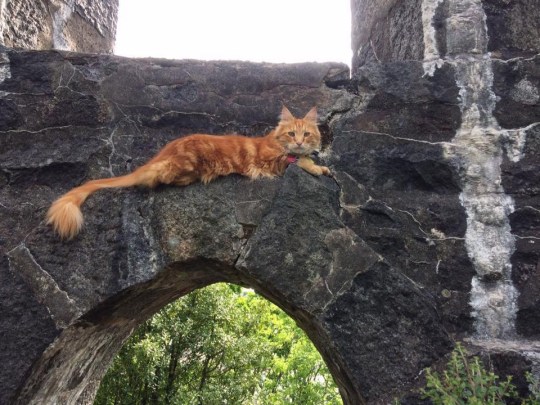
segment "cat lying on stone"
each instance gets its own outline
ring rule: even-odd
[[[276,128],[265,136],[252,138],[238,135],[222,135],[194,134],[177,139],[169,143],[151,160],[128,175],[89,181],[69,191],[53,203],[47,213],[47,221],[63,239],[71,239],[79,233],[83,224],[83,217],[80,207],[91,194],[100,189],[137,186],[155,187],[160,184],[184,186],[199,181],[207,183],[220,176],[236,173],[255,179],[261,177],[272,177],[282,175],[289,164],[294,162],[303,169],[314,175],[332,175],[327,167],[316,165],[309,156],[320,148],[321,137],[317,124],[317,112],[315,106],[302,119],[295,118],[287,108],[283,107],[280,121]]]

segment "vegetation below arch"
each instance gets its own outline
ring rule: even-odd
[[[137,329],[119,352],[102,382],[95,401],[96,405],[129,404],[257,404],[263,405],[292,404],[318,404],[337,405],[342,403],[338,390],[322,358],[304,332],[279,308],[251,291],[229,284],[216,284],[196,291],[170,304]]]

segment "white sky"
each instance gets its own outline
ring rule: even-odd
[[[231,60],[249,60],[281,63],[337,61],[350,65],[351,58],[350,35],[350,0],[120,0],[115,54],[130,57],[161,57],[175,59]]]

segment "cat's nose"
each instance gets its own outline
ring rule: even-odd
[[[300,146],[303,144],[303,141],[296,141],[296,143],[299,147]]]

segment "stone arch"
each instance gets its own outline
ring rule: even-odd
[[[58,243],[46,228],[30,236],[24,245],[10,252],[12,268],[22,273],[29,272],[29,261],[36,263],[51,262],[51,256],[41,258],[54,245],[52,256],[61,252],[78,255],[88,264],[108,262],[90,282],[98,287],[104,281],[110,289],[105,299],[81,295],[80,301],[89,300],[85,307],[75,304],[77,291],[60,291],[61,278],[52,294],[54,280],[43,281],[46,285],[36,286],[60,333],[36,361],[29,376],[17,394],[17,403],[90,403],[110,361],[135,326],[171,301],[197,288],[219,281],[226,281],[250,287],[282,308],[302,327],[324,358],[339,387],[345,404],[361,404],[376,397],[380,388],[392,384],[397,390],[400,382],[425,366],[435,353],[445,346],[446,336],[438,326],[438,316],[424,294],[410,281],[395,271],[339,220],[339,189],[334,180],[315,178],[292,166],[283,179],[254,182],[234,177],[223,179],[207,186],[196,185],[184,189],[164,188],[157,192],[135,191],[113,192],[114,198],[107,194],[96,195],[87,208],[87,225],[80,237],[67,244]],[[114,222],[119,209],[123,215],[122,240],[112,250],[125,256],[127,274],[113,286],[110,276],[117,271],[108,251],[101,249],[107,226]],[[69,278],[69,272],[84,272],[76,258],[65,263],[55,276]],[[374,370],[374,362],[385,365]],[[363,341],[368,347],[359,347],[358,341]]]
[[[323,355],[340,388],[346,405],[387,400],[410,386],[420,371],[449,350],[449,339],[431,293],[416,284],[358,236],[365,220],[403,222],[416,242],[417,224],[405,213],[398,215],[371,197],[357,179],[364,176],[358,163],[359,149],[366,145],[352,138],[357,135],[346,126],[357,118],[360,99],[348,90],[348,67],[337,64],[274,65],[231,62],[136,60],[106,56],[8,50],[2,54],[5,100],[5,122],[15,128],[2,132],[2,181],[12,198],[0,208],[8,213],[0,223],[7,248],[2,264],[0,291],[7,312],[0,320],[12,349],[1,352],[10,368],[0,369],[0,395],[4,402],[31,401],[33,395],[77,395],[89,398],[98,383],[86,381],[84,371],[75,380],[46,379],[67,367],[61,360],[71,355],[86,333],[103,328],[97,313],[123,292],[157,279],[173,263],[215,263],[233,280],[249,285],[282,308],[301,325]],[[60,194],[87,179],[125,173],[145,161],[170,139],[192,132],[261,134],[273,127],[283,102],[298,116],[317,104],[320,120],[339,155],[329,155],[336,167],[335,178],[315,178],[293,165],[282,178],[252,182],[234,175],[206,185],[197,184],[184,188],[163,187],[156,190],[106,190],[91,197],[83,207],[86,224],[83,232],[71,242],[61,242],[42,221],[48,204]],[[137,322],[129,321],[108,344],[117,345]],[[57,352],[62,338],[73,343],[73,351]],[[408,74],[423,74],[415,63]],[[355,213],[364,213],[359,221],[352,220]],[[58,380],[70,385],[59,389]],[[413,167],[428,170],[414,161]],[[51,368],[56,360],[60,368]]]
[[[242,279],[234,269],[217,262],[202,260],[195,260],[187,263],[174,263],[167,266],[158,276],[151,280],[127,289],[97,306],[67,327],[47,349],[35,365],[29,377],[17,396],[17,403],[24,404],[59,403],[67,404],[82,403],[92,403],[102,378],[105,374],[112,359],[135,328],[166,305],[188,293],[216,282],[226,282],[249,287],[253,285],[247,278]],[[318,349],[321,354],[329,356],[327,362],[334,367],[333,375],[339,379],[343,397],[348,399],[347,403],[359,403],[360,399],[346,375],[342,375],[342,369],[327,346],[322,346]],[[295,319],[299,325],[311,333],[313,343],[324,343],[316,333],[320,327],[309,315],[296,310]],[[264,290],[258,293],[266,294]]]
[[[412,2],[353,0],[353,78],[345,66],[336,64],[279,65],[213,62],[144,60],[43,51],[38,53],[0,47],[0,325],[4,348],[0,353],[0,403],[12,403],[29,385],[30,370],[80,318],[124,290],[156,278],[168,263],[185,263],[195,259],[218,262],[240,274],[247,274],[294,317],[307,313],[321,326],[320,332],[347,381],[341,383],[369,403],[385,402],[396,392],[407,392],[423,366],[429,365],[449,350],[447,330],[459,337],[488,338],[493,336],[481,336],[477,311],[471,309],[471,281],[479,276],[467,242],[470,208],[464,207],[460,192],[478,181],[462,175],[479,166],[473,155],[490,161],[492,178],[483,177],[481,185],[501,197],[501,185],[514,198],[513,205],[480,204],[486,211],[473,218],[476,228],[496,225],[504,241],[516,240],[515,249],[495,244],[493,251],[507,253],[501,260],[488,261],[513,272],[500,273],[500,281],[515,283],[519,296],[509,318],[486,317],[511,328],[510,338],[538,339],[538,231],[537,176],[538,152],[538,7],[535,2]],[[62,192],[87,179],[123,173],[140,164],[168,140],[192,132],[261,134],[273,127],[282,102],[299,114],[317,104],[331,147],[325,158],[335,171],[335,181],[314,179],[294,168],[275,182],[248,183],[231,177],[208,187],[108,194],[94,197],[86,204],[87,228],[74,242],[60,243],[41,222],[47,205]],[[44,33],[29,23],[30,39],[6,43],[6,27],[12,31],[12,11],[0,0],[0,17],[5,45],[34,46],[33,35]],[[524,342],[501,341],[497,349],[514,362],[516,346],[527,368],[538,361]],[[460,136],[467,127],[479,128],[493,144],[477,146],[474,137]],[[477,107],[485,116],[475,124],[469,111]],[[474,301],[498,307],[498,296]],[[307,254],[306,240],[317,245],[316,256]],[[497,272],[479,280],[490,288]],[[310,213],[295,223],[293,213]],[[9,5],[34,4],[10,0]],[[471,156],[456,152],[471,149]],[[204,217],[194,215],[204,207]],[[318,230],[306,239],[307,230]]]

